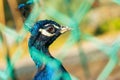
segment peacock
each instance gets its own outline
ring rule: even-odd
[[[71,78],[69,74],[63,66],[60,61],[55,58],[51,55],[49,51],[49,47],[60,35],[69,30],[69,28],[64,26],[59,25],[59,24],[54,21],[50,20],[41,20],[35,23],[35,24],[30,31],[31,35],[29,39],[28,45],[31,57],[35,63],[37,68],[37,72],[35,76],[34,75],[34,80],[71,80]]]

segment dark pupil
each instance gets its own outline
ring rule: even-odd
[[[47,31],[51,33],[54,33],[55,30],[53,26],[48,26],[48,27]]]

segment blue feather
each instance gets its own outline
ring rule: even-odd
[[[26,6],[24,5],[26,4],[21,4],[17,7],[20,9]]]
[[[47,28],[43,25],[49,24],[53,24],[59,27],[61,26],[55,22],[51,20],[42,20],[37,22],[36,22],[34,26],[33,27],[30,32],[31,32],[32,35],[31,36],[28,43],[29,49],[29,50],[31,57],[35,63],[36,65],[36,69],[37,67],[38,71],[35,76],[34,79],[35,80],[71,80],[70,76],[63,66],[62,66],[61,62],[50,55],[48,48],[49,46],[60,34],[56,32],[56,35],[52,37],[48,37],[41,34],[39,31],[40,28],[44,28],[42,29]]]

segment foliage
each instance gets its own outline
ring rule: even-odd
[[[120,20],[119,18],[114,18],[116,19],[112,19],[108,20],[100,25],[96,30],[94,34],[97,35],[103,34],[107,32],[115,31],[119,31],[120,29],[120,22],[119,24]]]

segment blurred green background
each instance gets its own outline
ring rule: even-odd
[[[33,77],[36,71],[35,66],[31,58],[30,57],[28,50],[28,41],[30,34],[28,31],[33,25],[36,21],[47,19],[50,19],[55,21],[63,25],[69,26],[72,30],[60,36],[50,47],[50,51],[53,56],[57,58],[62,62],[64,66],[72,76],[73,80],[119,80],[120,78],[119,76],[120,72],[120,51],[119,53],[120,45],[120,0],[0,0],[0,55],[0,80],[32,80]],[[28,10],[26,18],[23,18],[21,13],[18,8],[18,5],[23,3],[25,4],[31,1],[35,3],[28,7],[30,7],[30,11]]]

